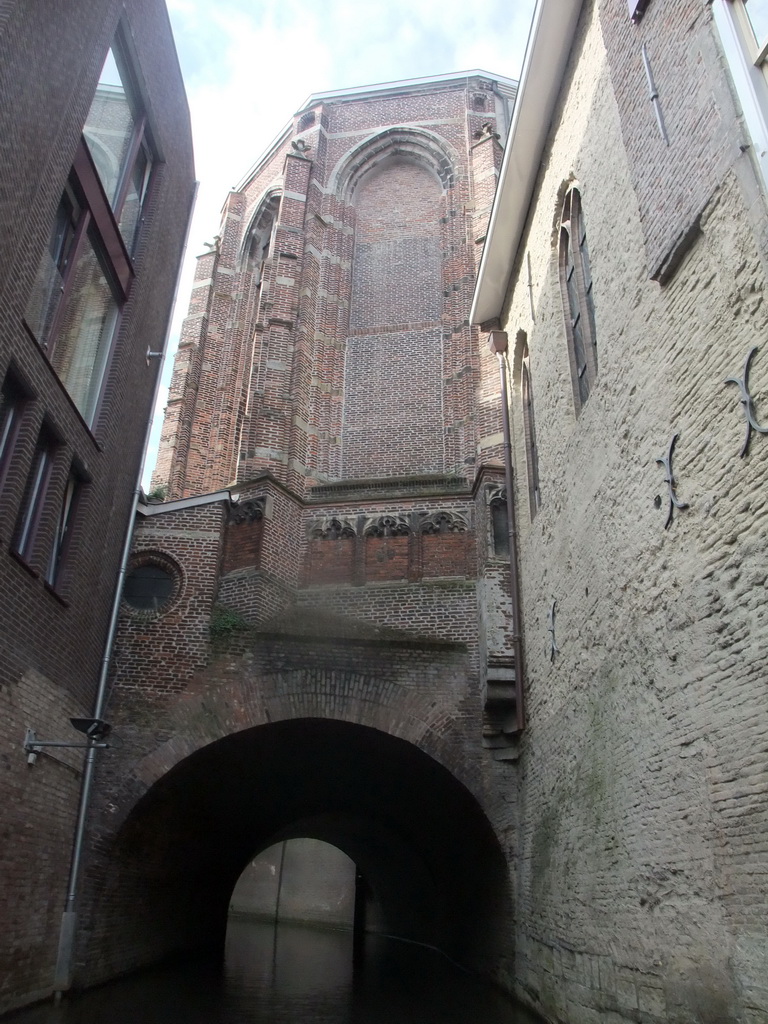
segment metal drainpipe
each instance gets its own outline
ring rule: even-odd
[[[75,831],[73,841],[66,899],[61,921],[59,942],[53,988],[57,999],[71,987],[77,920],[76,904],[79,890],[79,875],[95,765],[96,748],[92,739],[85,756]],[[136,485],[133,491],[131,509],[116,582],[110,618],[101,664],[92,714],[93,718],[101,719],[106,703],[107,687],[113,647],[118,623],[122,591],[132,544],[134,529],[152,422],[151,417],[145,432],[142,461]],[[196,180],[191,198],[183,247],[176,278],[173,299],[168,319],[162,351],[166,352],[180,282],[183,263],[186,253],[193,211],[196,203],[199,185]],[[162,363],[157,369],[152,402],[153,411],[157,402],[162,374]]]
[[[523,683],[524,671],[520,601],[519,567],[517,549],[517,528],[513,486],[512,452],[507,377],[508,337],[506,331],[494,330],[489,333],[489,349],[498,356],[500,374],[504,453],[505,486],[509,536],[509,557],[512,634],[512,641],[515,669],[516,723],[516,732],[521,732],[525,725],[525,716],[523,700],[524,688]]]

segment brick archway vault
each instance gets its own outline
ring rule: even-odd
[[[216,660],[141,732],[134,702],[130,712],[135,753],[102,789],[101,810],[89,874],[95,882],[88,895],[81,984],[90,984],[193,947],[222,948],[230,893],[248,860],[279,839],[300,836],[324,839],[348,853],[362,869],[377,899],[385,929],[403,937],[437,945],[456,960],[493,975],[511,952],[503,946],[511,921],[507,863],[474,788],[479,776],[472,752],[479,746],[462,733],[469,704],[467,654],[455,645],[384,644],[372,658],[371,643],[303,644],[266,641]]]

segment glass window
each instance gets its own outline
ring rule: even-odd
[[[55,451],[57,444],[55,438],[47,428],[43,427],[40,433],[17,525],[14,541],[14,548],[25,561],[31,562],[52,471]]]
[[[133,250],[152,165],[151,154],[145,134],[145,118],[127,66],[119,47],[113,46],[108,53],[83,131],[84,137],[103,187],[117,220],[128,251]]]
[[[68,186],[61,198],[52,227],[47,248],[41,259],[25,313],[25,320],[41,346],[46,349],[53,328],[56,314],[64,288],[64,278],[74,249],[78,224],[81,218],[82,210],[75,197],[72,189]]]
[[[123,596],[125,601],[133,608],[144,610],[156,610],[166,605],[174,593],[175,581],[171,572],[159,565],[152,563],[147,563],[135,567],[127,575],[125,583]]]
[[[509,540],[509,529],[508,512],[506,498],[506,490],[501,490],[490,500],[491,528],[493,555],[498,558],[508,558],[510,553]]]
[[[582,212],[580,194],[575,187],[567,192],[564,200],[560,231],[559,274],[574,397],[577,415],[588,399],[592,385],[597,375],[596,334],[592,280],[586,234]]]
[[[55,585],[60,576],[69,541],[73,519],[81,488],[82,482],[74,470],[71,470],[68,479],[57,520],[54,541],[45,577],[48,583]]]
[[[83,131],[89,149],[108,199],[114,210],[116,205],[124,169],[131,147],[136,126],[124,83],[115,59],[114,51],[110,47]]]
[[[72,281],[51,360],[53,367],[84,419],[90,426],[94,419],[118,313],[118,307],[104,269],[104,259],[98,239],[94,231],[88,231],[72,269]]]
[[[24,403],[27,397],[10,374],[5,380],[0,391],[0,488],[2,488],[17,438]]]
[[[762,50],[768,43],[768,0],[745,0],[745,8],[748,19],[758,47]]]
[[[760,170],[764,184],[768,184],[768,71],[766,67],[766,56],[768,52],[768,0],[712,0],[712,11],[744,119],[753,143],[752,152]]]
[[[130,256],[136,243],[152,169],[152,154],[146,130],[146,120],[127,64],[118,45],[113,45],[107,56],[84,128],[68,183],[55,214],[47,246],[41,259],[25,312],[25,324],[47,354],[56,373],[88,425],[93,426],[120,306],[128,299],[134,273]]]
[[[142,145],[139,150],[130,172],[128,180],[128,185],[119,219],[119,228],[129,252],[133,254],[140,224],[142,210],[147,191],[152,164],[147,146]]]
[[[525,446],[528,481],[530,514],[532,521],[540,506],[540,492],[538,466],[538,458],[532,390],[530,376],[530,366],[527,345],[523,354],[521,370],[521,392]]]

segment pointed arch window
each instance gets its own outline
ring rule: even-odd
[[[522,351],[521,374],[521,400],[523,420],[530,511],[531,521],[535,516],[541,504],[538,465],[538,454],[535,425],[533,395],[531,383],[529,354],[527,344]]]
[[[559,276],[575,407],[577,415],[587,400],[597,375],[597,360],[593,289],[586,232],[579,189],[571,188],[565,196],[560,224],[559,247]]]
[[[252,273],[254,287],[260,288],[263,280],[266,264],[269,257],[272,243],[272,238],[280,204],[280,195],[276,192],[264,202],[254,218],[247,238],[245,247],[246,269]]]

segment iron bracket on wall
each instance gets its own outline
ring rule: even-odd
[[[665,144],[669,147],[669,139],[666,128],[657,87],[655,82],[648,52],[644,42],[641,48],[641,53],[647,80],[649,92],[649,98],[653,107],[661,137]],[[645,4],[639,4],[635,6],[638,10],[641,6],[644,11]],[[638,13],[642,16],[642,9]]]
[[[561,653],[556,643],[555,634],[556,600],[553,598],[548,615],[548,631],[550,635],[550,660],[553,664],[556,654]]]
[[[751,436],[753,430],[761,434],[768,434],[768,426],[761,426],[757,421],[753,398],[750,392],[748,379],[751,362],[759,347],[755,345],[749,351],[745,360],[741,377],[730,377],[725,380],[724,384],[732,383],[738,385],[740,392],[740,401],[743,407],[746,424],[745,439],[739,457],[744,458],[748,452]]]
[[[674,509],[677,508],[681,510],[689,507],[688,503],[682,502],[678,499],[675,490],[675,481],[671,465],[674,448],[679,434],[675,433],[671,438],[666,456],[658,458],[654,460],[665,468],[665,481],[668,486],[668,493],[669,505],[667,517],[664,526],[664,530],[668,529],[672,522]]]

